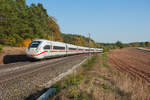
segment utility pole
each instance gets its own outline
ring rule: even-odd
[[[52,34],[51,40],[53,41],[53,31]]]
[[[88,55],[90,59],[91,54],[90,47],[90,39],[91,35],[92,34],[88,33],[89,37],[88,45],[89,49],[89,55]]]

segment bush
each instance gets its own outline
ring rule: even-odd
[[[31,39],[25,39],[22,44],[23,47],[28,47],[31,42],[32,42]]]
[[[93,99],[91,94],[85,93],[81,93],[80,96],[80,98],[78,99],[83,100],[92,100]]]
[[[0,45],[0,51],[2,51],[3,47],[4,46]]]
[[[120,48],[124,48],[124,44],[120,41],[117,41],[116,43],[116,47],[117,46]]]

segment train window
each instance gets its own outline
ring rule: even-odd
[[[53,46],[53,49],[58,50],[65,50],[65,47],[55,46]]]
[[[44,49],[51,49],[51,46],[50,45],[46,45],[45,44]]]
[[[84,49],[78,49],[82,51]]]
[[[31,42],[31,44],[29,46],[29,48],[37,48],[41,42],[42,41],[35,41]]]
[[[76,50],[76,48],[69,48],[69,50]]]

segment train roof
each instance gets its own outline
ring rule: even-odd
[[[89,47],[78,46],[76,45],[65,43],[56,41],[52,41],[43,39],[39,39],[37,40],[33,40],[35,41],[48,42],[50,42],[56,45],[60,45],[65,46],[63,45],[68,45],[68,47],[77,47],[83,49],[88,49],[90,48]],[[104,50],[102,48],[91,48],[89,49],[95,49]]]
[[[68,44],[66,43],[68,47],[78,48],[77,47],[77,46],[72,44]]]
[[[43,39],[39,39],[37,40],[33,40],[35,41],[48,42],[52,43],[56,45],[65,45],[66,43],[56,41],[52,41]]]

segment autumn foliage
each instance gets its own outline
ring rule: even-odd
[[[62,34],[63,39],[65,43],[68,43],[80,46],[83,46],[88,47],[88,46],[92,47],[96,47],[97,46],[94,40],[93,40],[81,35],[71,34]]]
[[[25,39],[23,42],[23,47],[28,47],[28,45],[32,42],[31,39]]]

